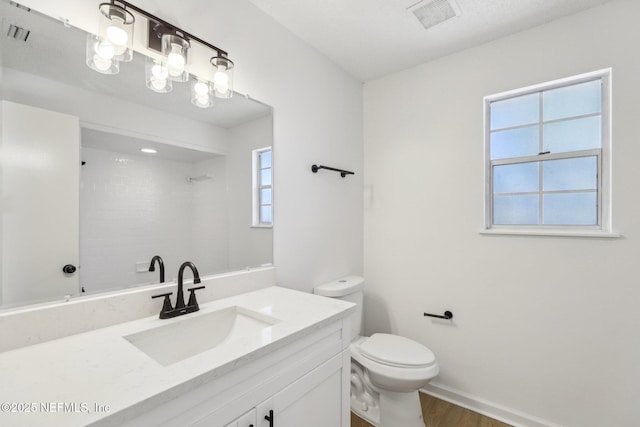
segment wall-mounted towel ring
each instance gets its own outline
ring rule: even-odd
[[[432,317],[437,318],[446,319],[448,320],[453,318],[453,313],[450,311],[448,310],[444,312],[444,315],[440,315],[434,314],[424,313],[424,316]]]
[[[342,178],[346,177],[346,175],[354,175],[354,172],[349,171],[321,165],[314,165],[316,164],[312,165],[311,169],[313,173],[317,173],[319,169],[324,169],[339,172]]]

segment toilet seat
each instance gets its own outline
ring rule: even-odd
[[[422,368],[430,366],[436,363],[435,355],[426,347],[412,340],[405,337],[390,334],[376,333],[367,339],[360,347],[360,353],[366,358],[383,365],[401,368]]]
[[[378,354],[376,350],[382,351],[384,347],[379,349],[377,342],[381,343],[388,342],[401,342],[402,337],[391,335],[395,338],[376,338],[367,355],[363,354],[362,347],[367,348],[366,343],[372,339],[376,334],[369,338],[359,336],[354,339],[350,346],[352,360],[358,363],[365,368],[372,385],[377,388],[397,392],[405,392],[414,391],[422,387],[431,379],[438,375],[439,367],[430,350],[420,344],[408,339],[404,338],[412,344],[421,347],[417,353],[425,357],[424,359],[418,358],[419,363],[425,363],[424,365],[404,366],[398,366],[398,359],[406,365],[406,361],[399,357],[391,357],[386,354],[386,360],[380,362],[373,359],[376,355],[382,361],[381,354],[385,356],[384,352]]]

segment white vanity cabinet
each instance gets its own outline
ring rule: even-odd
[[[348,426],[342,422],[342,394],[336,391],[341,390],[342,375],[343,371],[341,356],[336,357],[309,373],[262,403],[255,409],[259,418],[256,427],[297,427],[302,426],[309,427]],[[249,425],[240,425],[237,427],[249,427]]]
[[[254,408],[240,417],[225,426],[226,427],[255,427],[257,423],[256,413],[256,409]]]
[[[127,426],[152,426],[235,427],[349,427],[350,355],[349,351],[350,335],[349,318],[343,318],[321,327],[275,350],[242,365],[227,374],[207,382],[178,398],[174,399],[120,425]]]
[[[312,427],[345,426],[342,422],[342,392],[341,394],[343,368],[342,363],[342,357],[338,355],[299,379],[224,427]],[[216,425],[216,413],[196,425]]]

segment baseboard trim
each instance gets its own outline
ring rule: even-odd
[[[446,401],[511,425],[515,427],[562,427],[562,426],[505,406],[499,405],[435,382],[431,382],[420,391],[432,396]]]

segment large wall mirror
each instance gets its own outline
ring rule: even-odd
[[[85,32],[6,0],[0,0],[3,33],[0,42],[0,178],[2,222],[0,226],[0,309],[160,282],[159,271],[149,272],[150,259],[157,254],[164,260],[166,281],[173,280],[182,261],[193,261],[203,276],[272,264],[272,230],[269,225],[254,223],[256,157],[268,163],[273,142],[273,117],[271,107],[237,93],[229,100],[217,100],[211,109],[200,109],[190,103],[189,84],[175,84],[172,93],[158,94],[145,88],[145,57],[135,52],[133,62],[122,66],[118,75],[101,75],[85,66]],[[141,149],[155,149],[155,154],[144,153]]]

